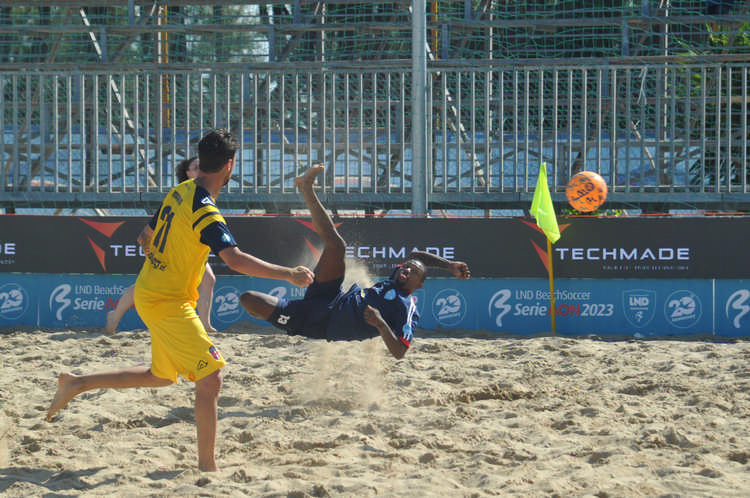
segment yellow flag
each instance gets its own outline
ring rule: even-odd
[[[550,241],[555,244],[560,237],[560,233],[549,189],[547,184],[546,169],[546,163],[542,163],[539,170],[539,174],[533,198],[530,212],[536,219],[537,224],[542,230]]]

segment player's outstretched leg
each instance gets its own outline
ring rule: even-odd
[[[71,373],[61,373],[58,378],[58,388],[47,412],[46,420],[50,421],[55,414],[64,407],[77,395],[94,389],[113,388],[117,389],[139,387],[161,387],[173,384],[172,380],[156,377],[151,372],[150,367],[144,366],[139,366],[106,372],[83,375],[75,375]]]
[[[56,413],[67,405],[69,401],[82,392],[80,388],[80,382],[77,382],[78,377],[70,373],[61,373],[58,378],[58,388],[47,412],[46,420],[49,422]]]
[[[345,268],[345,257],[346,243],[338,232],[330,216],[321,203],[313,189],[315,179],[326,169],[320,164],[316,164],[294,180],[294,184],[298,187],[312,216],[312,222],[315,230],[324,242],[324,248],[315,270],[315,277],[317,282],[327,282],[344,276]]]

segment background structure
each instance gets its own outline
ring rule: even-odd
[[[748,192],[750,139],[750,2],[741,0],[568,2],[434,1],[139,1],[21,0],[0,8],[0,205],[7,213],[39,208],[61,212],[95,209],[100,215],[127,208],[140,214],[151,211],[174,182],[173,166],[194,153],[197,140],[212,127],[225,126],[237,131],[243,142],[239,164],[221,204],[239,212],[279,214],[302,206],[290,179],[316,160],[328,165],[321,196],[331,209],[381,214],[502,213],[528,209],[540,164],[546,162],[554,201],[564,203],[564,186],[575,171],[597,170],[609,185],[608,208],[661,213],[677,210],[742,211],[750,209]]]

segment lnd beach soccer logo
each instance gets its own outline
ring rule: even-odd
[[[730,321],[733,328],[738,329],[742,327],[743,322],[750,320],[750,290],[746,289],[740,289],[731,294],[727,300],[725,307],[725,312],[726,316]]]
[[[490,318],[494,319],[495,325],[501,330],[503,326],[503,319],[511,310],[511,304],[509,304],[512,294],[510,289],[502,289],[498,291],[490,298],[488,311]]]
[[[632,289],[623,292],[623,311],[628,323],[637,328],[642,328],[650,324],[655,315],[656,307],[656,292],[651,290],[639,289]]]
[[[54,313],[54,316],[57,321],[63,321],[63,312],[70,307],[72,301],[69,296],[72,290],[72,286],[69,284],[60,284],[50,293],[49,304],[50,311]]]

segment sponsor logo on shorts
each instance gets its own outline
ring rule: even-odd
[[[197,370],[200,370],[208,366],[208,363],[204,360],[199,360],[197,364]]]
[[[213,345],[209,347],[209,353],[216,361],[221,360],[221,355],[217,348]]]

